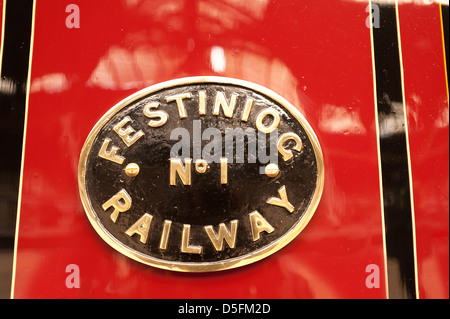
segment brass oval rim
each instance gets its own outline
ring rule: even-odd
[[[86,214],[91,224],[103,240],[120,253],[142,263],[158,268],[182,272],[210,272],[236,268],[256,262],[278,251],[296,238],[309,222],[313,216],[319,204],[324,189],[324,167],[323,154],[317,137],[309,124],[297,108],[280,95],[260,85],[247,81],[224,77],[210,76],[196,76],[177,79],[159,83],[143,89],[122,100],[106,112],[91,130],[81,150],[78,169],[78,180],[80,197]],[[179,86],[199,83],[226,84],[240,86],[262,94],[278,103],[298,121],[305,131],[312,145],[317,163],[317,184],[309,206],[303,215],[291,229],[278,239],[263,247],[248,254],[220,261],[200,263],[168,261],[146,255],[126,246],[119,241],[103,226],[93,208],[86,191],[86,165],[90,150],[96,136],[115,114],[131,103],[143,97],[168,88]]]

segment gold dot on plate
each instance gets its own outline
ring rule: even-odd
[[[140,170],[140,167],[135,163],[131,163],[126,166],[125,171],[126,175],[130,177],[134,177],[138,175]]]
[[[279,169],[278,165],[274,164],[270,163],[272,164],[268,164],[265,168],[265,174],[270,177],[276,177],[279,173]]]

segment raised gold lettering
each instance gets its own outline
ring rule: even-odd
[[[185,159],[185,165],[183,166],[181,159],[170,159],[170,185],[175,186],[177,185],[177,174],[184,186],[185,185],[191,185],[191,169],[192,159]]]
[[[221,184],[227,184],[228,182],[228,168],[227,163],[228,165],[227,158],[221,158],[220,160]]]
[[[158,102],[154,102],[146,105],[143,110],[143,114],[147,117],[151,119],[156,118],[160,118],[157,120],[151,120],[148,122],[148,126],[156,128],[159,127],[163,126],[167,121],[169,116],[165,111],[160,110],[156,111],[150,109],[155,109],[159,107],[160,104]]]
[[[184,224],[183,226],[182,237],[181,248],[181,252],[185,253],[196,254],[201,254],[202,250],[202,246],[197,246],[191,245],[189,244],[190,236],[190,230],[191,226],[188,224]]]
[[[247,98],[244,108],[243,115],[242,113],[241,121],[247,122],[248,119],[253,105],[254,100],[250,98]]]
[[[183,102],[184,99],[188,99],[192,98],[192,97],[191,93],[182,93],[172,96],[170,96],[166,97],[166,100],[169,104],[169,102],[176,101],[176,102],[178,109],[180,118],[186,118],[187,116],[186,109]]]
[[[291,213],[293,213],[294,209],[294,207],[288,200],[285,186],[282,186],[278,191],[280,198],[272,197],[267,200],[267,203],[273,205],[285,208],[287,210]]]
[[[264,133],[268,134],[277,128],[280,122],[280,118],[279,113],[271,109],[268,108],[263,110],[258,114],[256,121],[256,125],[257,129]],[[266,126],[263,122],[264,118],[269,115],[270,115],[274,118],[273,119],[270,125]]]
[[[290,132],[289,133],[285,133],[281,135],[278,139],[277,144],[277,148],[279,152],[282,156],[284,161],[286,161],[292,158],[293,154],[291,150],[285,148],[284,146],[287,140],[294,140],[296,144],[292,149],[298,151],[296,152],[300,152],[302,148],[302,142],[300,138],[297,134]]]
[[[233,116],[234,109],[235,107],[238,94],[232,94],[231,100],[229,105],[224,95],[225,94],[221,92],[217,92],[215,103],[213,111],[213,115],[219,115],[221,105],[225,116],[229,118]]]
[[[111,143],[111,139],[107,138],[105,138],[105,139],[100,150],[98,154],[98,156],[107,160],[111,161],[120,165],[124,163],[125,158],[117,154],[118,149],[119,151],[119,147],[115,146],[111,146],[111,150],[107,151],[110,141]]]
[[[219,224],[219,228],[218,235],[214,230],[212,225],[205,226],[204,228],[216,250],[217,251],[222,251],[224,248],[224,240],[226,241],[230,248],[235,248],[236,236],[237,228],[238,224],[238,220],[232,220],[230,223],[230,231],[223,222]]]
[[[140,242],[144,244],[147,242],[149,230],[150,230],[150,227],[153,217],[152,215],[146,213],[138,220],[125,232],[128,236],[132,237],[136,233],[140,235]]]
[[[129,147],[132,145],[140,138],[144,135],[144,132],[140,129],[137,133],[130,125],[123,129],[123,128],[127,123],[131,121],[131,118],[128,116],[126,116],[117,124],[113,127],[113,129],[127,146]]]
[[[271,226],[267,221],[258,211],[255,211],[249,214],[249,216],[253,241],[260,239],[260,233],[263,231],[270,233],[274,231],[274,227]]]
[[[195,168],[198,173],[202,174],[206,173],[206,172],[208,168],[209,167],[207,162],[203,159],[199,159],[195,161]]]
[[[111,205],[114,209],[113,213],[110,216],[113,222],[115,223],[118,217],[119,213],[121,213],[125,212],[131,208],[132,200],[129,194],[127,193],[125,189],[121,189],[120,191],[102,205],[102,207],[105,211],[111,207]]]
[[[159,248],[162,250],[166,250],[167,248],[168,240],[171,227],[172,221],[168,220],[164,220],[163,230],[162,233],[161,237],[160,244]]]
[[[202,90],[200,90],[199,93],[199,114],[201,115],[205,115],[206,113],[206,92]]]

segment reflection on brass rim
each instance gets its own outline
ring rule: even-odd
[[[183,78],[160,83],[141,90],[123,100],[110,109],[98,122],[90,132],[83,146],[79,161],[78,176],[79,190],[82,203],[90,222],[102,239],[119,252],[129,257],[145,264],[164,269],[185,272],[206,272],[224,270],[243,266],[260,260],[276,252],[293,240],[305,227],[312,217],[319,203],[324,188],[324,165],[322,151],[315,133],[301,113],[290,103],[281,96],[262,86],[246,81],[223,77],[209,76]],[[227,84],[243,87],[265,95],[278,103],[296,119],[304,129],[312,145],[317,163],[317,181],[315,191],[308,208],[300,220],[285,234],[268,245],[245,255],[220,261],[197,263],[167,261],[149,256],[128,247],[116,239],[101,223],[91,204],[86,191],[86,166],[89,153],[95,138],[105,124],[120,110],[131,103],[145,96],[164,89],[196,83]]]

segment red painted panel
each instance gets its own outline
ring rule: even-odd
[[[402,44],[405,96],[409,134],[411,165],[414,198],[419,288],[419,298],[449,298],[449,165],[449,114],[442,32],[439,5],[422,5],[406,4],[399,7],[400,28]]]
[[[346,1],[233,1],[76,1],[80,9],[80,29],[66,28],[65,2],[50,0],[37,2],[27,128],[14,297],[19,298],[49,297],[118,298],[385,298],[384,258],[370,34],[365,25],[367,3]],[[77,167],[80,150],[91,128],[110,107],[134,92],[149,85],[171,79],[196,75],[217,75],[237,78],[261,84],[285,97],[300,109],[316,132],[324,153],[326,177],[323,197],[315,216],[299,237],[278,253],[250,266],[234,270],[208,274],[182,274],[159,270],[138,263],[119,254],[100,239],[87,220],[78,196]],[[365,284],[367,264],[379,265],[381,288],[368,289]],[[80,270],[80,289],[68,289],[65,284],[68,264],[77,264]]]

